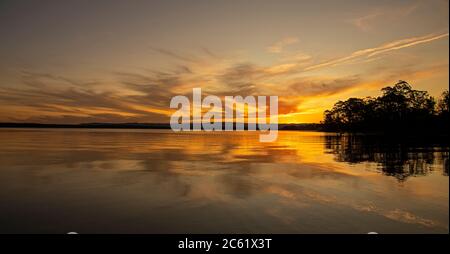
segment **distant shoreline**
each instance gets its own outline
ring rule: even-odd
[[[447,139],[449,136],[448,132],[431,132],[423,131],[425,132],[411,130],[411,131],[396,132],[396,131],[389,132],[373,131],[339,131],[326,129],[323,124],[311,123],[305,123],[303,124],[279,124],[279,131],[309,131],[318,132],[335,133],[339,135],[345,134],[356,135],[368,135],[385,136],[389,138],[399,139],[420,138],[445,139],[438,142],[448,143]],[[53,124],[31,123],[0,123],[0,129],[15,128],[24,128],[49,129],[53,128],[58,129],[155,129],[166,130],[171,129],[170,124],[160,123],[93,123],[71,124]],[[247,129],[247,125],[245,125],[245,129]]]
[[[53,124],[31,123],[0,123],[0,128],[76,128],[93,129],[97,129],[101,128],[104,129],[171,129],[170,124],[160,123],[93,123],[71,124]],[[279,130],[299,130],[320,131],[324,131],[322,124],[310,123],[312,124],[306,123],[308,124],[279,124]],[[247,129],[247,125],[245,125],[245,129]]]
[[[170,125],[168,124],[139,123],[94,123],[72,124],[53,124],[31,123],[0,123],[0,128],[100,128],[123,129],[170,129]]]

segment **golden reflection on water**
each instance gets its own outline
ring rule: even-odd
[[[317,132],[280,131],[277,143],[260,143],[258,132],[206,132],[174,133],[169,130],[91,130],[69,129],[44,130],[22,129],[2,129],[0,135],[3,145],[0,149],[0,208],[2,232],[75,232],[140,233],[365,233],[373,231],[381,233],[448,233],[448,146],[415,147],[375,146],[375,141],[358,138],[349,142],[349,137]]]

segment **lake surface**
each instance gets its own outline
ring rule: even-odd
[[[373,231],[380,233],[449,233],[449,149],[447,145],[384,141],[378,137],[362,136],[344,136],[316,132],[280,131],[276,143],[260,143],[258,132],[194,132],[174,133],[170,130],[32,129],[0,129],[0,233],[65,233],[71,231],[82,233],[365,233]]]

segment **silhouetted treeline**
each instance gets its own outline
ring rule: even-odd
[[[279,124],[279,130],[304,130],[319,131],[323,129],[323,125],[318,123],[305,123],[301,124]]]
[[[53,124],[31,123],[0,123],[0,128],[90,128],[88,129],[94,128],[117,129],[170,129],[170,125],[162,123],[93,123],[71,124]]]
[[[382,95],[375,98],[370,97],[364,98],[351,98],[345,101],[338,101],[331,110],[325,110],[323,124],[325,130],[338,131],[353,131],[397,132],[436,131],[440,133],[447,133],[449,126],[449,92],[445,91],[437,101],[425,91],[414,90],[406,81],[400,81],[392,87],[389,86],[381,89]]]

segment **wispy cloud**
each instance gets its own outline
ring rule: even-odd
[[[421,44],[434,41],[449,36],[449,33],[443,33],[445,34],[435,35],[428,35],[421,37],[415,38],[411,38],[403,40],[398,41],[384,45],[378,48],[373,52],[368,55],[368,57],[376,56],[377,55],[390,51],[396,50],[413,46],[420,44]]]
[[[378,12],[373,13],[360,17],[352,19],[349,22],[359,29],[363,31],[368,31],[371,27],[370,22],[376,18],[382,15],[382,13],[378,11]]]
[[[399,19],[404,18],[410,15],[415,12],[418,8],[421,2],[416,2],[405,6],[401,6],[397,8],[378,8],[372,11],[367,14],[348,20],[349,23],[353,25],[360,30],[366,32],[372,29],[375,23],[380,20],[392,22]]]
[[[176,59],[187,62],[197,62],[198,60],[198,59],[192,56],[186,55],[181,54],[173,51],[161,48],[150,48],[153,50],[159,53]]]
[[[369,58],[391,51],[414,46],[417,45],[434,41],[442,38],[449,37],[449,32],[441,34],[435,35],[436,34],[431,34],[419,37],[415,37],[393,41],[382,45],[377,47],[364,49],[356,51],[347,56],[342,57],[317,64],[304,68],[305,71],[343,64],[358,58]]]
[[[268,52],[275,53],[279,53],[283,52],[284,48],[290,45],[291,45],[295,44],[299,42],[299,39],[295,37],[286,37],[274,43],[270,46],[267,48]]]

